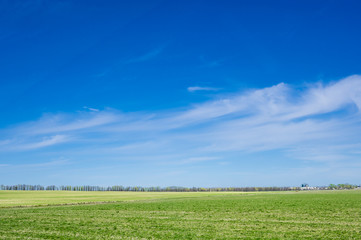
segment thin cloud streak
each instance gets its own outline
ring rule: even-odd
[[[122,113],[112,110],[105,110],[97,112],[82,112],[72,115],[46,115],[37,121],[23,124],[15,128],[0,130],[7,133],[4,139],[0,139],[2,146],[0,150],[14,149],[14,144],[19,144],[19,138],[22,145],[16,149],[23,151],[57,145],[67,142],[77,142],[63,151],[69,154],[79,154],[91,157],[101,153],[104,159],[133,159],[160,162],[168,161],[183,164],[191,164],[202,162],[211,164],[219,160],[232,159],[240,155],[275,150],[294,161],[303,160],[327,162],[344,161],[353,162],[358,156],[361,128],[360,110],[361,102],[361,76],[355,75],[327,85],[316,84],[301,91],[283,83],[267,88],[251,90],[227,96],[220,96],[216,99],[195,105],[184,111],[172,110],[150,113]],[[301,154],[309,149],[309,154]]]
[[[47,134],[74,131],[93,128],[99,126],[117,122],[121,116],[120,114],[116,114],[109,111],[103,111],[99,112],[91,112],[89,113],[81,112],[75,116],[70,114],[55,114],[57,115],[47,114],[37,121],[28,123],[27,123],[15,129],[15,130],[24,134],[34,135],[37,134]]]
[[[94,108],[89,107],[85,106],[82,108],[89,110],[89,111],[98,112],[101,110]]]
[[[68,138],[68,136],[64,135],[55,135],[53,136],[52,136],[39,142],[25,145],[19,147],[19,149],[21,149],[28,150],[41,148],[66,142]]]
[[[154,58],[160,54],[163,50],[163,48],[161,47],[159,48],[154,49],[151,51],[146,53],[146,54],[136,57],[130,59],[125,62],[126,63],[137,63],[147,61]]]
[[[13,146],[7,149],[14,151],[21,150],[19,151],[28,150],[32,150],[46,147],[63,143],[70,141],[70,139],[68,136],[64,135],[55,135],[53,136],[47,137],[43,137],[43,139],[37,142],[19,143],[18,142],[16,146]]]
[[[187,90],[189,92],[204,91],[216,91],[220,90],[219,88],[207,87],[194,86],[192,87],[188,87]]]
[[[163,52],[164,47],[158,47],[160,48],[156,48],[148,52],[143,55],[130,58],[126,60],[127,59],[122,59],[122,60],[111,65],[107,68],[101,72],[97,74],[93,75],[93,77],[101,78],[106,76],[114,70],[114,69],[123,65],[145,62],[151,60],[155,58]]]

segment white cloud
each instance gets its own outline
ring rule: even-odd
[[[220,96],[216,99],[192,106],[185,110],[172,110],[148,113],[123,113],[107,110],[67,114],[45,115],[37,121],[23,124],[11,129],[1,130],[1,152],[19,145],[18,150],[29,150],[76,140],[79,148],[69,146],[67,152],[71,154],[86,155],[90,158],[100,153],[104,159],[133,159],[160,162],[168,161],[184,164],[222,159],[227,160],[245,154],[275,150],[287,157],[294,159],[324,162],[351,161],[359,156],[361,125],[360,111],[361,77],[356,75],[326,85],[320,84],[310,85],[301,91],[283,83],[267,88],[250,90],[226,96]]]
[[[55,136],[45,137],[40,141],[31,143],[24,144],[20,144],[14,149],[23,150],[31,150],[46,147],[57,144],[63,143],[68,141],[69,139],[69,137],[64,135],[53,135]]]
[[[218,88],[208,87],[192,86],[193,87],[189,87],[186,89],[190,92],[203,91],[217,91],[220,89]]]
[[[77,115],[65,114],[47,114],[45,115],[37,121],[32,122],[24,124],[15,129],[22,134],[45,134],[65,132],[72,131],[76,131],[85,129],[89,129],[100,126],[112,123],[118,121],[121,116],[120,114],[116,114],[108,111],[104,111],[100,112],[81,112]]]
[[[353,104],[353,105],[357,106],[360,111],[361,107],[361,79],[359,75],[355,75],[334,83],[324,86],[320,84],[314,87],[312,87],[304,94],[299,98],[299,102],[292,111],[289,111],[289,117],[294,118],[326,113],[338,110],[347,105]]]
[[[83,108],[94,112],[98,112],[101,110],[98,109],[85,106]]]

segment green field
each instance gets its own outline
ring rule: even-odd
[[[243,238],[248,239],[361,239],[361,191],[350,190],[348,191],[289,192],[245,193],[147,193],[125,192],[27,192],[0,191],[0,239],[239,239]],[[67,203],[105,202],[116,201],[111,203],[70,205],[59,205]]]
[[[0,208],[9,207],[39,206],[50,205],[74,204],[93,203],[99,203],[121,201],[150,200],[160,199],[164,198],[168,199],[173,198],[191,198],[212,195],[219,195],[246,194],[248,193],[222,192],[216,192],[212,193],[206,192],[133,192],[114,192],[110,191],[106,192],[95,192],[67,191],[0,191]]]

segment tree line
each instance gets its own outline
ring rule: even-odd
[[[309,189],[305,189],[301,187],[275,187],[277,186],[269,187],[212,187],[208,188],[204,187],[190,187],[192,188],[184,187],[173,186],[167,187],[152,187],[130,186],[126,186],[126,187],[119,185],[105,187],[101,186],[92,186],[86,185],[82,186],[60,185],[62,186],[48,185],[50,186],[34,185],[19,184],[17,185],[0,185],[0,190],[11,190],[34,191],[123,191],[146,192],[212,192],[235,191],[247,192],[260,191],[290,191],[311,190]],[[359,187],[360,186],[349,184],[330,184],[329,186],[315,187],[311,189],[313,190],[352,189]]]
[[[331,184],[327,187],[332,190],[339,189],[353,189],[359,187],[361,186],[359,186],[350,184],[346,183],[347,184],[340,184],[334,185],[336,184]]]

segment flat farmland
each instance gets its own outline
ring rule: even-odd
[[[229,195],[250,194],[248,193],[226,192],[148,192],[134,192],[98,191],[0,191],[0,208],[9,207],[41,206],[52,205],[68,205],[92,203],[100,203],[124,201],[151,200],[166,198],[166,199],[177,198],[195,198],[204,196]]]
[[[361,239],[361,191],[355,190],[347,191],[290,192],[244,193],[148,193],[114,192],[27,192],[0,191],[0,239]],[[69,203],[74,205],[60,205]]]

